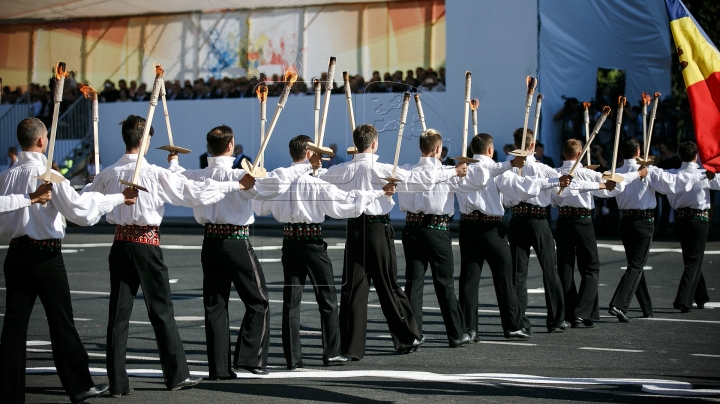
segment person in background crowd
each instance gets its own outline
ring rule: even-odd
[[[535,150],[535,156],[536,160],[542,163],[551,167],[556,167],[555,163],[551,157],[545,155],[544,152],[544,146],[541,142],[537,142]]]
[[[8,169],[12,167],[17,163],[18,159],[18,155],[17,148],[15,147],[10,147],[8,150],[8,155],[7,153],[8,161],[8,165],[7,167]]]
[[[333,143],[328,146],[333,151],[334,155],[334,156],[327,160],[322,161],[322,164],[323,168],[328,168],[341,163],[344,163],[345,161],[338,153],[338,148],[337,144]]]
[[[200,154],[199,160],[200,158],[200,168],[202,169],[208,167],[208,157],[213,157],[210,151],[210,148],[208,144],[207,149],[207,151],[201,155]]]
[[[453,159],[448,156],[449,152],[449,149],[443,145],[441,153],[441,159],[442,165],[456,166],[456,162]]]
[[[515,157],[510,154],[515,148],[512,144],[505,144],[503,147],[503,151],[506,156],[505,161],[508,161],[513,159]]]
[[[243,146],[239,144],[237,144],[236,146],[235,144],[234,152],[235,160],[232,167],[234,169],[241,168],[241,163],[243,159],[247,159],[249,163],[252,163],[252,157],[248,156],[243,153]]]
[[[562,120],[561,139],[564,142],[569,139],[580,139],[582,134],[582,112],[579,107],[579,102],[577,98],[572,97],[568,98],[564,96],[562,98],[565,100],[563,108],[558,111],[553,118],[553,120],[558,121]]]

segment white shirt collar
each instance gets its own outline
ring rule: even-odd
[[[358,153],[356,154],[355,155],[355,160],[360,161],[370,161],[375,162],[378,158],[379,156],[373,153]]]
[[[635,159],[624,159],[624,161],[626,164],[637,165],[637,160]]]
[[[208,157],[208,168],[220,167],[225,168],[232,168],[236,158],[231,156],[221,156],[217,157]]]
[[[570,168],[575,164],[575,160],[564,160],[563,163],[562,168]],[[578,163],[578,167],[583,167],[582,162]]]
[[[485,155],[478,154],[474,154],[473,157],[473,159],[477,160],[480,162],[491,163],[495,163],[495,161],[491,158]]]
[[[690,168],[691,169],[698,169],[700,166],[695,162],[682,162],[680,169],[682,170]]]
[[[532,162],[536,161],[536,158],[532,155],[530,155],[526,157],[526,162]]]
[[[420,157],[419,159],[419,163],[417,164],[427,164],[439,166],[441,165],[441,163],[437,158],[433,157]]]
[[[138,157],[137,153],[128,154],[126,153],[120,158],[119,162],[122,163],[130,163],[137,162],[137,157]],[[147,160],[143,157],[142,159],[142,163],[143,165],[147,164]]]
[[[22,164],[28,162],[38,162],[43,165],[47,165],[47,157],[43,153],[37,152],[33,152],[21,151],[18,156],[18,160],[15,164]]]
[[[304,164],[310,164],[310,161],[309,160],[305,160],[301,162],[295,162],[293,161],[291,165],[292,166],[294,166]]]

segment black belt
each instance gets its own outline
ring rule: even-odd
[[[559,207],[559,218],[565,218],[574,219],[579,218],[592,219],[593,213],[591,209],[572,207]]]
[[[653,209],[642,210],[636,209],[626,209],[621,211],[623,220],[644,220],[654,222],[654,213]]]
[[[679,219],[698,219],[704,221],[709,222],[709,209],[704,209],[682,208],[676,210],[676,217]]]
[[[390,224],[390,219],[389,214],[383,215],[369,215],[363,214],[356,218],[347,219],[349,222],[356,221],[363,221],[366,223],[381,223]]]
[[[207,238],[232,239],[249,240],[249,226],[243,226],[228,224],[215,224],[209,223],[205,225],[205,231],[204,236]]]
[[[301,241],[323,241],[322,228],[320,223],[284,223],[284,240]]]
[[[424,228],[441,230],[446,231],[449,229],[448,225],[449,221],[449,215],[440,215],[426,214],[421,212],[417,213],[407,212],[406,219],[406,225],[411,226],[415,226]]]
[[[11,239],[9,248],[25,250],[36,250],[48,252],[61,252],[61,239],[47,239],[39,240],[31,239],[27,235]]]
[[[511,208],[513,217],[526,217],[536,219],[547,219],[547,212],[545,207],[543,207],[524,202],[521,203]]]
[[[461,221],[472,222],[502,222],[502,216],[495,216],[487,215],[482,212],[478,210],[475,210],[468,214],[461,214]]]

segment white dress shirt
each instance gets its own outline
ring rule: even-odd
[[[193,211],[196,221],[201,224],[230,224],[240,226],[247,226],[254,223],[253,200],[271,199],[287,191],[293,181],[311,170],[310,163],[287,168],[281,168],[268,172],[266,178],[257,178],[253,189],[230,194],[220,201],[210,205],[194,207]],[[188,179],[196,181],[204,181],[211,179],[218,181],[240,181],[246,174],[245,170],[232,168],[236,157],[230,156],[222,156],[218,157],[208,157],[208,167],[201,169],[180,171]]]
[[[465,178],[454,177],[448,180],[437,184],[429,191],[414,193],[398,193],[398,200],[401,212],[422,213],[436,215],[454,215],[454,192],[470,192],[486,188],[493,178],[511,169],[511,162],[507,162],[483,165],[473,164],[468,165],[468,174]],[[433,157],[420,157],[419,164],[403,166],[411,172],[429,172],[435,170],[447,169],[439,160]]]
[[[109,223],[120,225],[159,226],[162,220],[165,203],[192,208],[214,203],[224,198],[227,193],[241,190],[238,181],[228,182],[219,182],[212,180],[197,182],[189,180],[185,177],[158,166],[149,164],[143,157],[138,181],[140,185],[146,188],[148,192],[140,191],[135,205],[129,206],[125,205],[117,207],[107,214],[106,218]],[[137,154],[125,154],[114,164],[108,167],[95,177],[92,183],[85,187],[84,191],[96,191],[104,194],[120,192],[127,186],[120,183],[119,178],[131,182],[137,159]]]
[[[357,153],[352,161],[332,166],[320,175],[320,178],[335,185],[340,189],[345,191],[360,190],[380,190],[388,182],[382,179],[392,176],[393,165],[377,162],[378,156],[371,153]],[[456,175],[454,167],[444,166],[442,170],[422,171],[408,171],[398,166],[396,177],[402,181],[397,183],[397,192],[418,192],[429,191],[437,184],[447,181]],[[378,198],[361,212],[367,215],[384,215],[389,213],[395,205],[394,199]]]
[[[0,196],[0,213],[10,212],[18,209],[31,206],[31,202],[29,194],[23,194],[21,195],[14,195]]]
[[[46,205],[36,204],[13,211],[0,214],[0,234],[12,238],[27,236],[34,240],[55,239],[64,239],[66,224],[64,218],[82,226],[90,226],[96,224],[102,216],[117,206],[123,204],[125,199],[122,194],[103,195],[95,192],[79,194],[70,186],[70,182],[66,180],[53,186],[53,197]],[[43,181],[34,178],[45,173],[47,160],[44,154],[36,152],[21,152],[17,163],[11,169],[0,173],[0,195],[27,194],[34,192]]]
[[[655,166],[648,166],[648,174],[644,181],[635,181],[627,185],[625,191],[616,196],[619,209],[624,210],[643,210],[654,209],[656,206],[656,199],[655,192],[659,192],[665,194],[669,194],[681,192],[690,192],[695,184],[705,178],[705,174],[698,172],[692,173],[688,172],[677,174],[672,174],[661,169]],[[622,175],[637,171],[642,167],[636,163],[636,159],[625,159],[623,166],[616,169],[616,173]]]
[[[600,189],[587,192],[578,193],[577,195],[567,196],[559,196],[556,194],[552,194],[552,205],[556,207],[569,207],[589,209],[591,210],[595,208],[594,200],[594,196],[605,198],[614,197],[623,192],[628,184],[639,179],[639,172],[632,172],[624,175],[624,181],[617,183],[614,190]],[[602,173],[584,168],[580,162],[573,175],[574,179],[592,182],[602,182]],[[566,160],[561,167],[556,169],[560,174],[565,175],[569,173],[576,160]]]
[[[537,161],[533,156],[527,156],[525,165],[519,174],[524,177],[545,178],[558,178],[562,175],[557,170]],[[519,199],[509,195],[505,195],[502,202],[508,207],[513,207],[523,202],[542,207],[547,207],[552,203],[553,194],[557,195],[558,189],[547,189],[535,196],[525,199]],[[580,191],[591,191],[600,189],[598,182],[590,182],[582,180],[574,179],[569,187],[564,190],[561,197],[565,197],[575,195]],[[513,170],[518,174],[518,169]]]
[[[552,189],[559,184],[559,178],[545,178],[521,177],[508,170],[499,175],[493,177],[487,182],[487,186],[471,192],[456,192],[461,213],[469,214],[476,210],[490,216],[504,216],[504,198],[523,200],[535,196],[547,189]],[[469,169],[476,166],[490,168],[498,166],[491,158],[484,155],[476,154],[472,157],[479,162],[467,164]],[[504,164],[509,164],[507,160]]]
[[[308,175],[302,175],[291,183],[288,191],[270,200],[255,200],[254,205],[255,212],[259,215],[265,215],[272,214],[277,221],[283,223],[322,223],[325,219],[325,215],[338,219],[356,218],[374,201],[384,195],[383,190],[354,190],[347,192],[319,178]],[[293,166],[303,165],[309,167],[309,163],[293,163]]]
[[[693,185],[690,191],[668,194],[667,197],[672,208],[674,209],[689,208],[703,210],[710,208],[710,194],[707,189],[716,190],[720,190],[720,176],[717,176],[711,181],[706,178]],[[706,172],[696,162],[683,162],[680,169],[667,170],[668,173],[677,174],[685,173],[689,175],[693,175]]]

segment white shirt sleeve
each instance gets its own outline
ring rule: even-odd
[[[252,189],[247,190],[247,194],[254,199],[268,200],[276,197],[281,194],[286,192],[294,181],[301,176],[306,174],[313,168],[308,162],[307,164],[298,164],[285,168],[278,168],[268,173],[266,178],[256,179],[255,185]]]
[[[14,195],[0,196],[0,213],[8,212],[27,207],[31,206],[31,202],[30,198],[28,194],[22,195]]]
[[[398,167],[396,176],[401,182],[397,182],[397,192],[423,192],[431,190],[437,183],[444,182],[455,176],[456,172],[454,167],[441,166],[433,170],[416,170],[408,171]],[[374,170],[379,177],[383,178],[383,174]],[[389,177],[391,173],[386,173],[385,177]]]
[[[125,199],[122,194],[110,194],[106,195],[98,192],[85,192],[78,194],[70,185],[68,180],[53,186],[53,197],[48,203],[51,205],[68,220],[82,226],[91,226],[97,223],[103,215],[109,212],[114,208],[124,203]]]
[[[686,192],[690,192],[695,184],[705,179],[705,173],[696,173],[692,174],[686,173],[673,174],[656,167],[650,165],[648,176],[645,178],[649,178],[654,189],[658,192],[665,194],[669,194]]]
[[[355,190],[348,192],[343,191],[333,185],[329,184],[320,185],[318,190],[320,194],[316,201],[321,212],[326,215],[335,219],[344,219],[357,217],[371,204],[378,198],[384,195],[384,192],[379,190],[371,191],[365,191]]]
[[[496,182],[498,189],[504,197],[512,200],[523,201],[538,196],[542,191],[551,189],[559,184],[559,178],[551,178],[521,177],[512,172],[507,172],[497,178]]]
[[[175,205],[193,208],[212,204],[224,198],[227,193],[240,190],[239,183],[234,181],[220,182],[208,179],[203,182],[190,180],[186,177],[180,174],[176,174],[162,169],[157,175],[159,197],[165,202]]]

